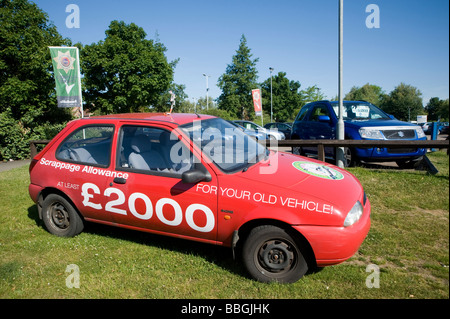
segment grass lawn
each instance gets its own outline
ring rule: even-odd
[[[37,216],[37,208],[28,196],[28,166],[0,173],[0,299],[42,298],[81,298],[85,299],[108,298],[169,298],[205,299],[266,298],[299,299],[303,298],[324,299],[449,299],[449,158],[444,150],[428,155],[440,172],[434,176],[422,171],[392,169],[388,170],[359,168],[348,169],[361,181],[372,204],[372,227],[360,250],[349,260],[339,265],[314,270],[293,285],[263,284],[249,279],[240,263],[233,261],[230,249],[88,223],[84,232],[74,238],[59,238],[48,233]],[[79,268],[80,288],[67,288],[66,281],[73,273],[72,264]],[[365,282],[375,274],[372,269],[379,269],[379,287],[368,288]]]

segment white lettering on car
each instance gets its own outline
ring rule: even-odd
[[[131,194],[128,200],[128,205],[131,212],[134,216],[140,219],[145,220],[149,220],[153,215],[153,206],[151,201],[148,197],[148,196],[142,193],[137,192]],[[141,215],[136,209],[135,203],[137,199],[142,199],[145,204],[145,212]]]
[[[95,204],[91,202],[90,203],[90,199],[94,197],[94,195],[89,193],[89,189],[93,189],[94,194],[100,194],[100,190],[97,185],[96,185],[92,183],[86,183],[82,185],[82,190],[81,195],[83,196],[83,200],[82,202],[84,206],[93,208],[99,210],[102,208],[100,204]]]
[[[119,190],[115,188],[110,187],[105,190],[104,193],[105,196],[110,197],[112,193],[117,195],[117,199],[111,201],[106,204],[105,209],[105,210],[116,213],[124,215],[126,215],[126,211],[115,207],[113,206],[120,205],[124,203],[125,203],[125,197],[122,191]]]
[[[271,205],[276,205],[289,208],[300,209],[305,212],[307,211],[326,214],[334,214],[334,207],[333,205],[302,199],[288,197],[284,197],[281,195],[271,194],[256,192],[253,193],[247,190],[240,190],[228,187],[219,187],[219,192],[217,191],[217,187],[206,184],[199,183],[196,187],[196,191],[206,194],[212,194],[217,195],[217,192],[220,196],[224,197],[249,201]]]
[[[134,192],[128,198],[128,208],[132,215],[137,218],[143,220],[150,220],[153,216],[154,210],[158,219],[163,223],[170,226],[179,226],[183,220],[183,212],[181,207],[175,200],[168,198],[161,198],[157,201],[154,209],[151,199],[145,194],[138,192]],[[189,227],[200,232],[209,232],[213,230],[215,225],[215,217],[213,211],[208,207],[199,203],[194,203],[189,205],[186,209],[184,216]],[[109,197],[113,194],[118,196],[105,204],[105,211],[123,215],[127,215],[127,210],[116,207],[126,202],[126,196],[120,189],[109,187],[103,193],[104,197]],[[83,198],[82,202],[84,206],[93,208],[97,210],[101,210],[103,206],[99,203],[95,203],[94,194],[101,194],[100,188],[96,185],[92,183],[86,183],[81,186],[82,191],[81,194]],[[197,211],[203,213],[206,218],[206,223],[204,226],[196,224],[194,219],[194,215]],[[174,209],[174,216],[173,220],[167,219],[164,215],[163,208],[166,204],[170,206]],[[136,208],[136,200],[141,200],[145,203],[145,208],[144,212],[138,212]]]
[[[181,224],[182,220],[182,210],[180,206],[175,200],[167,198],[162,198],[157,202],[156,207],[156,213],[159,219],[164,223],[168,225],[175,226],[177,226]],[[173,207],[175,214],[175,218],[171,221],[165,218],[163,214],[163,206],[165,205],[167,204]]]
[[[92,166],[84,166],[83,170],[79,164],[73,164],[57,161],[48,160],[44,158],[41,158],[38,164],[53,167],[60,170],[64,169],[69,171],[73,173],[74,172],[78,172],[97,175],[116,178],[115,177],[127,179],[129,177],[128,173],[113,171],[106,169],[96,168]]]

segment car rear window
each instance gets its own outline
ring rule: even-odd
[[[114,128],[111,124],[106,126],[84,126],[75,131],[71,134],[61,143],[56,152],[56,158],[63,161],[73,162],[82,164],[86,164],[105,167],[109,166],[110,160],[112,139],[114,131]]]

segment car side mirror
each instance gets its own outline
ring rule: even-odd
[[[331,121],[330,117],[325,115],[319,115],[318,117],[318,121],[321,122],[327,122],[327,123]]]
[[[195,183],[193,184],[203,181],[207,181],[211,180],[211,177],[206,173],[198,169],[192,169],[182,173],[182,182],[185,183],[189,184],[190,183]]]

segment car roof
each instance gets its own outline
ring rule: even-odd
[[[169,122],[180,125],[193,122],[195,120],[204,120],[214,118],[216,117],[214,116],[202,114],[180,113],[122,113],[120,114],[113,114],[96,116],[92,116],[84,119],[106,119],[129,120],[139,120],[160,121]]]

